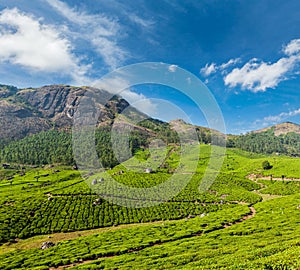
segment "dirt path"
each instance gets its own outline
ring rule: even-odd
[[[198,232],[176,238],[163,241],[159,240],[153,243],[140,247],[132,248],[124,251],[116,255],[107,255],[99,256],[93,259],[91,259],[81,260],[75,263],[60,266],[56,267],[50,267],[49,270],[61,270],[84,264],[87,264],[99,260],[97,259],[105,258],[109,258],[118,256],[143,250],[147,248],[151,248],[151,247],[160,245],[184,239],[188,239],[194,237],[198,237],[203,235],[203,231],[199,231],[201,232]],[[235,225],[243,222],[254,217],[256,214],[256,209],[252,206],[249,207],[250,213],[237,220],[236,221],[224,224],[224,225],[214,229],[206,231],[205,234],[215,231],[216,231],[229,228]]]
[[[254,181],[259,184],[260,184],[262,183],[258,183],[257,180],[267,180],[272,181],[270,180],[277,181],[300,181],[300,178],[292,178],[272,177],[271,179],[271,176],[264,176],[252,174],[249,175],[245,177],[253,181]]]
[[[256,209],[252,206],[249,207],[250,212],[249,214],[244,216],[239,220],[235,221],[234,223],[230,223],[226,224],[222,227],[227,228],[228,228],[236,224],[242,223],[243,221],[253,218],[256,214]]]
[[[270,176],[266,177],[267,176],[258,176],[254,174],[249,174],[251,175],[246,176],[246,178],[254,182],[260,186],[260,189],[252,191],[254,193],[262,197],[262,201],[266,201],[271,199],[283,197],[282,195],[278,195],[266,194],[260,192],[261,188],[262,189],[267,187],[262,183],[257,181],[260,180],[267,180],[271,181]],[[277,181],[282,181],[282,178],[272,178],[272,180]],[[291,178],[286,178],[285,181],[292,181]],[[300,181],[300,179],[296,178],[294,178],[293,177],[294,181]]]

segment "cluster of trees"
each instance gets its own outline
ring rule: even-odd
[[[171,129],[170,123],[166,123],[156,119],[147,119],[139,123],[140,126],[153,130],[157,135],[157,139],[162,139],[165,143],[169,144],[170,143],[179,143],[180,139],[178,134],[175,130]],[[195,131],[197,134],[200,143],[208,144],[212,143],[215,145],[221,145],[221,146],[225,145],[225,141],[224,140],[225,136],[223,136],[215,131],[210,130],[212,129],[201,127],[195,127]]]
[[[25,164],[32,164],[38,165],[56,163],[69,164],[73,163],[72,151],[71,147],[71,134],[67,132],[62,132],[55,130],[51,130],[46,132],[42,132],[31,136],[28,136],[22,139],[17,141],[11,142],[3,146],[0,152],[0,158],[1,162],[7,162]]]
[[[0,161],[4,162],[35,165],[52,164],[56,163],[68,165],[73,165],[74,161],[72,147],[72,136],[71,132],[63,131],[51,130],[49,131],[43,132],[26,137],[20,140],[8,143],[2,145],[0,152]],[[96,131],[95,136],[95,142],[96,150],[103,165],[109,167],[115,166],[118,162],[111,148],[110,134],[109,129],[103,128]]]
[[[250,133],[232,138],[227,140],[227,147],[232,147],[239,148],[243,150],[258,153],[270,154],[275,153],[283,154],[293,156],[300,156],[300,134],[294,133],[293,132],[276,136],[275,135],[273,129],[268,131],[259,133]]]
[[[157,134],[157,137],[155,138],[163,140],[166,144],[173,143],[177,143],[180,141],[177,132],[174,130],[172,130],[170,124],[163,122],[157,119],[149,119],[151,118],[144,120],[139,123],[140,126],[151,130]]]
[[[6,85],[0,84],[0,98],[5,98],[9,96],[14,95],[18,90],[19,89],[15,87],[10,85]]]
[[[49,130],[26,137],[20,140],[11,142],[7,141],[0,141],[0,162],[4,162],[24,164],[38,165],[58,163],[68,165],[73,165],[74,161],[72,147],[72,133],[68,131]],[[118,145],[117,149],[113,149],[112,136],[112,131],[110,126],[97,128],[93,137],[85,139],[95,140],[96,151],[99,157],[100,161],[104,167],[113,167],[117,165],[119,161],[114,150],[119,151],[118,156],[122,153],[122,147],[129,147],[128,151],[133,154],[138,150],[147,146],[153,137],[161,139],[167,143],[174,143],[178,140],[176,132],[170,129],[169,125],[158,120],[146,120],[141,123],[141,126],[150,129],[154,132],[152,136],[148,131],[148,133],[141,130],[132,130],[130,133],[128,138],[126,137],[118,136],[114,143]],[[89,150],[88,149],[82,151],[81,155],[90,155]]]
[[[273,166],[268,162],[270,161],[266,160],[262,162],[262,166],[264,170],[268,170],[272,168]]]
[[[0,140],[0,160],[2,163],[6,162],[13,163],[37,165],[58,163],[68,165],[74,164],[72,145],[72,133],[67,131],[50,130],[29,136],[17,141],[11,142]],[[115,167],[120,161],[120,154],[125,153],[124,159],[121,161],[126,160],[126,153],[119,147],[127,147],[131,155],[140,149],[147,147],[153,138],[160,139],[167,144],[180,142],[177,132],[171,129],[170,125],[159,120],[151,119],[146,119],[139,123],[139,126],[147,129],[145,130],[132,130],[127,138],[117,137],[118,151],[118,155],[116,155],[112,139],[112,131],[110,126],[98,128],[95,133],[95,137],[90,139],[95,139],[95,145],[100,161],[104,167]],[[227,147],[234,147],[251,152],[268,154],[277,153],[293,156],[300,156],[300,134],[290,133],[283,135],[275,136],[273,130],[260,133],[250,133],[243,135],[234,137],[227,140]],[[211,143],[213,135],[209,130],[198,129],[197,131],[200,141],[207,144]],[[88,155],[87,150],[81,154]]]

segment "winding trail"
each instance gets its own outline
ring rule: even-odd
[[[260,182],[257,181],[259,180],[278,181],[300,181],[300,178],[284,178],[284,179],[276,177],[265,176],[253,174],[249,174],[251,175],[247,175],[246,178],[254,182],[260,186],[260,189],[252,191],[253,193],[257,194],[262,197],[262,201],[266,201],[272,199],[283,197],[283,195],[278,195],[263,193],[260,192],[260,190],[266,188],[266,187],[267,186]]]
[[[253,181],[254,181],[259,184],[262,184],[256,181],[258,180],[262,180],[277,181],[300,181],[300,178],[287,178],[266,176],[251,174],[245,177]]]

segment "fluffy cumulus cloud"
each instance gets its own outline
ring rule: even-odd
[[[65,3],[61,1],[57,0],[47,0],[48,4],[72,24],[75,31],[72,33],[73,37],[78,38],[84,39],[87,43],[91,44],[93,48],[102,58],[107,65],[112,69],[113,69],[121,65],[128,54],[125,50],[118,45],[118,39],[121,34],[121,27],[117,21],[106,16],[102,14],[89,14],[83,11],[76,10],[75,8],[72,8]],[[139,23],[145,23],[147,22],[139,21]],[[135,20],[138,20],[138,17],[135,17]]]
[[[29,15],[26,15],[15,8],[13,9],[5,9],[0,14],[0,60],[23,66],[31,69],[50,72],[64,71],[70,69],[74,70],[77,66],[77,60],[71,52],[71,46],[70,42],[51,26],[45,24]]]
[[[291,70],[292,70],[299,58],[293,56],[288,58],[283,58],[272,64],[258,61],[257,59],[253,59],[247,63],[241,68],[237,68],[233,69],[230,73],[225,76],[224,80],[225,84],[231,87],[235,87],[239,84],[243,89],[247,89],[253,91],[253,92],[264,91],[268,88],[274,88],[282,81],[286,79],[286,74]]]
[[[5,9],[0,14],[0,62],[18,65],[32,72],[59,73],[71,77],[74,83],[87,83],[86,73],[91,66],[80,64],[80,59],[76,55],[72,53],[72,47],[71,43],[67,37],[63,35],[63,31],[50,25],[43,23],[42,19],[38,19],[30,15],[26,14],[15,8],[13,9]]]
[[[300,61],[300,39],[294,39],[283,48],[283,52],[285,53],[285,57],[280,58],[277,62],[271,63],[267,63],[254,58],[245,64],[240,68],[235,68],[229,73],[224,77],[224,83],[230,87],[240,86],[244,89],[247,89],[254,92],[264,91],[268,88],[274,88],[282,81],[287,79],[289,74],[294,70],[296,66]]]
[[[241,67],[236,67],[237,64],[241,62],[240,58],[232,59],[225,63],[218,65],[214,63],[205,65],[200,71],[203,76],[207,77],[219,71],[223,77],[224,84],[232,88],[237,87],[255,92],[264,91],[269,88],[275,88],[281,82],[289,78],[290,73],[298,74],[295,68],[300,62],[300,39],[294,39],[284,46],[282,50],[284,56],[275,62],[265,62],[255,58],[251,59]]]
[[[77,39],[83,40],[91,50],[100,56],[104,63],[103,68],[113,69],[123,64],[125,57],[130,55],[123,48],[118,45],[120,34],[122,31],[121,27],[116,19],[112,19],[102,14],[90,14],[80,10],[71,7],[59,0],[46,0],[50,7],[63,17],[64,21],[58,25],[50,24],[45,23],[44,18],[37,18],[31,14],[25,13],[16,8],[10,9],[5,9],[0,12],[0,62],[14,65],[18,65],[30,71],[61,74],[72,78],[72,83],[79,84],[91,84],[91,79],[88,75],[92,68],[92,64],[84,64],[85,55],[78,56]],[[137,15],[134,19],[140,24],[145,25],[150,22],[138,20]]]

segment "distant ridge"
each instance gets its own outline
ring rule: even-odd
[[[293,132],[299,134],[300,134],[300,125],[290,122],[282,122],[284,123],[277,124],[270,127],[265,128],[254,131],[251,133],[260,133],[268,131],[272,129],[274,130],[274,134],[275,136],[284,135],[288,133]]]

